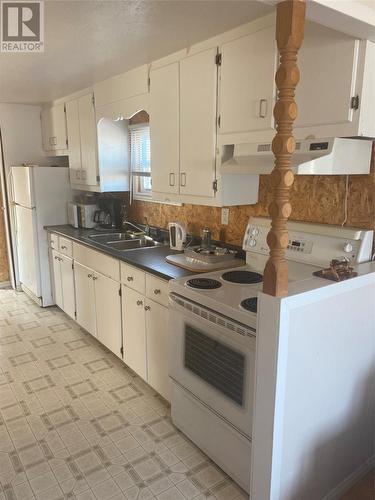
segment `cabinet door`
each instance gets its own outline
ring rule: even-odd
[[[67,136],[66,119],[64,103],[51,107],[52,119],[52,135],[51,139],[54,150],[67,150]]]
[[[144,296],[135,291],[130,289],[126,286],[122,286],[122,304],[123,326],[123,334],[124,362],[140,376],[147,381],[146,350],[145,312],[144,307]]]
[[[79,325],[81,326],[91,334],[96,336],[96,326],[95,303],[95,299],[93,275],[93,271],[90,269],[76,262],[75,263],[74,278],[75,282],[76,300],[76,319]]]
[[[54,299],[57,306],[63,309],[63,297],[62,291],[61,268],[60,263],[62,260],[62,256],[58,253],[52,249],[51,253],[52,263],[54,294]]]
[[[300,68],[301,78],[296,90],[296,101],[298,105],[298,115],[294,126],[295,128],[308,126],[334,124],[344,124],[352,121],[354,111],[351,107],[351,99],[354,95],[357,71],[359,42],[349,36],[314,23],[307,23],[304,39],[298,58],[298,64]],[[303,131],[296,136],[304,139]]]
[[[62,290],[63,308],[64,312],[74,319],[75,317],[75,290],[74,281],[73,260],[67,256],[61,255],[60,267],[61,275],[61,284]]]
[[[179,77],[179,63],[174,63],[167,66],[155,69],[150,72],[150,125],[151,159],[152,190],[156,192],[169,193],[179,193],[179,187]]]
[[[81,172],[81,176],[82,184],[93,186],[98,185],[97,177],[98,173],[97,166],[97,134],[95,112],[93,98],[93,94],[88,94],[78,99],[79,122],[80,128],[81,154],[81,164],[83,172]]]
[[[97,326],[97,336],[98,340],[119,357],[121,357],[122,338],[121,317],[121,300],[119,292],[121,285],[117,282],[98,273],[94,273],[95,291],[96,322]]]
[[[170,371],[171,341],[168,330],[168,308],[165,307],[151,300],[146,299],[146,321],[147,345],[148,383],[159,393],[170,402],[170,384],[169,373]]]
[[[51,108],[46,108],[41,111],[41,117],[42,139],[43,151],[52,151],[53,149],[52,141],[51,141],[53,125],[52,122],[52,112]]]
[[[180,194],[210,197],[214,196],[213,183],[215,179],[215,163],[216,135],[217,112],[216,108],[217,94],[217,66],[215,60],[217,49],[212,48],[182,60],[180,64]]]
[[[80,133],[79,121],[78,102],[77,100],[66,102],[67,135],[68,133],[69,159],[69,166],[71,174],[71,180],[76,182],[76,172],[81,169],[81,156]]]
[[[222,60],[220,75],[220,128],[219,133],[230,133],[266,130],[273,127],[273,108],[275,93],[275,85],[274,80],[277,56],[274,32],[275,28],[271,27],[224,44],[221,46]]]

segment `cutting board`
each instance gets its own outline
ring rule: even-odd
[[[218,270],[237,267],[244,266],[246,261],[236,258],[230,260],[214,263],[208,263],[200,262],[194,259],[189,259],[183,254],[176,254],[174,255],[170,255],[165,258],[167,262],[182,268],[196,273],[200,273]]]

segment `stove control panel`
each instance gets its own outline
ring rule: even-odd
[[[297,252],[301,252],[306,254],[310,254],[312,251],[313,246],[313,242],[311,240],[297,239],[289,239],[287,250],[289,250]]]
[[[352,265],[371,260],[371,254],[373,235],[373,231],[346,227],[294,222],[288,221],[289,239],[285,254],[288,260],[325,267],[334,259],[346,257]],[[247,256],[254,254],[269,255],[269,248],[267,242],[267,235],[270,229],[270,219],[253,217],[249,222],[245,232],[243,243],[243,250],[247,251]]]

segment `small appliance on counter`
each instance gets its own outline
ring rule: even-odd
[[[78,204],[73,202],[69,202],[68,205],[68,224],[75,228],[79,228],[79,213]]]
[[[186,242],[187,234],[186,227],[182,224],[178,222],[170,222],[168,225],[170,240],[170,248],[174,250],[182,251]]]
[[[94,219],[94,215],[97,209],[97,204],[90,204],[80,203],[77,204],[78,210],[78,221],[79,227],[86,228],[90,229],[95,227],[96,223]]]
[[[106,230],[121,229],[122,225],[123,211],[123,203],[120,199],[108,196],[105,196],[100,199],[94,215],[94,220],[96,224],[95,230]]]

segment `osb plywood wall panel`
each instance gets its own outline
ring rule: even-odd
[[[255,205],[250,205],[230,207],[229,226],[221,226],[221,212],[220,208],[195,205],[185,205],[181,207],[140,201],[133,201],[129,214],[131,220],[143,223],[147,217],[149,224],[166,228],[169,221],[179,221],[186,224],[190,233],[199,235],[204,227],[208,226],[213,232],[213,238],[237,245],[241,245],[244,232],[250,216],[268,216],[268,206],[271,200],[271,193],[269,176],[260,176],[259,202]],[[291,192],[291,201],[293,210],[290,220],[339,225],[344,221],[345,213],[346,176],[296,176]],[[375,141],[373,147],[371,171],[370,175],[349,176],[348,213],[347,226],[375,229]]]
[[[7,249],[5,231],[5,227],[3,215],[3,211],[0,211],[0,283],[9,281],[9,271],[8,266]],[[2,206],[2,197],[0,191],[0,206]]]

